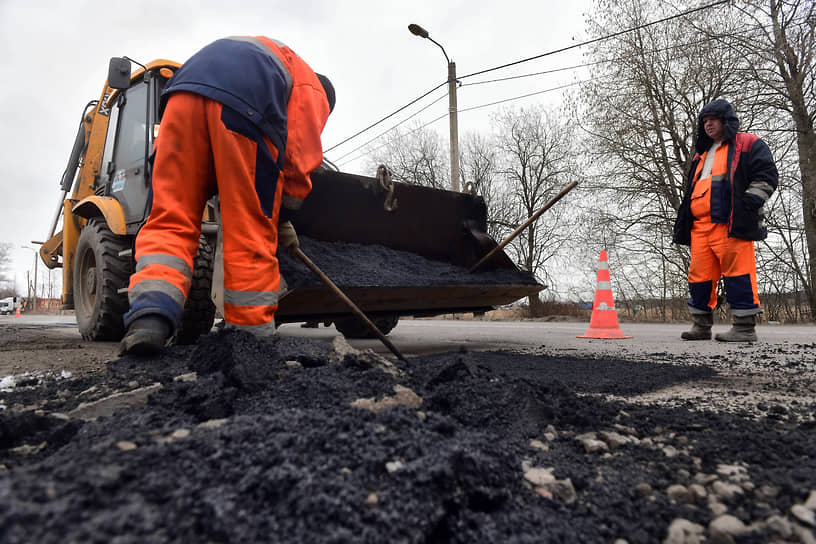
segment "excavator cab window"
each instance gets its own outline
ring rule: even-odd
[[[147,82],[137,81],[129,88],[123,91],[111,109],[110,119],[103,156],[103,171],[100,181],[100,190],[107,196],[112,196],[118,200],[123,209],[128,232],[136,232],[146,217],[149,186],[145,171],[145,152],[152,149],[156,106],[159,94],[164,82],[163,78],[152,78]],[[150,138],[145,146],[145,138]]]
[[[148,85],[141,83],[134,86],[125,92],[124,96],[119,101],[119,117],[113,156],[113,163],[116,170],[125,170],[136,169],[140,171],[134,175],[143,174],[142,169],[144,161],[146,132],[145,127],[146,118],[145,114],[146,100]]]

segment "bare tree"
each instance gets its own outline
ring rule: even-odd
[[[660,25],[643,26],[650,21],[677,13],[672,4],[660,0],[604,1],[605,9],[597,11],[597,18],[591,22],[590,31],[597,37],[613,34],[623,28],[639,29],[612,39],[599,41],[589,55],[598,63],[591,81],[583,87],[579,100],[584,106],[583,125],[591,142],[588,152],[598,166],[588,187],[602,206],[594,211],[601,221],[620,264],[618,286],[623,299],[661,299],[664,303],[663,314],[667,315],[669,302],[686,288],[687,249],[670,245],[673,224],[681,201],[684,177],[693,158],[693,143],[697,125],[697,115],[702,105],[718,97],[739,97],[745,86],[743,71],[746,60],[739,52],[713,44],[698,27],[717,28],[724,33],[740,31],[727,12],[708,10],[692,24],[683,19]]]
[[[732,38],[741,52],[754,58],[748,69],[750,74],[761,86],[756,98],[757,106],[784,113],[790,122],[789,132],[793,135],[798,154],[799,182],[801,186],[801,211],[808,256],[803,263],[795,266],[796,282],[805,289],[809,303],[811,319],[816,319],[816,131],[813,126],[816,121],[816,4],[811,0],[749,0],[739,8],[753,23],[751,31],[738,34]],[[797,260],[801,256],[791,247],[785,258]]]
[[[393,179],[405,183],[443,189],[449,189],[449,174],[445,174],[447,168],[446,149],[439,134],[417,123],[413,127],[403,131],[398,128],[387,135],[385,144],[371,150],[369,163],[372,172],[376,171],[376,167],[380,164],[385,164],[392,171]]]
[[[572,136],[570,125],[564,122],[564,117],[542,107],[533,107],[516,110],[504,110],[495,116],[494,121],[497,131],[497,146],[499,154],[499,169],[504,195],[502,216],[507,218],[508,228],[502,235],[509,234],[510,227],[514,230],[528,219],[571,181],[576,170],[574,151],[571,146]],[[547,283],[558,282],[559,274],[545,266],[558,258],[571,240],[566,218],[570,217],[568,204],[560,203],[523,231],[514,242],[507,246],[519,265]],[[530,297],[531,312],[535,312],[539,301],[538,297]]]
[[[780,172],[780,179],[777,193],[766,213],[766,219],[770,233],[768,239],[758,248],[757,255],[758,279],[760,290],[764,293],[763,306],[767,319],[776,320],[797,321],[811,319],[808,292],[808,251],[801,205],[802,201],[802,185],[799,179],[797,161],[788,160],[791,155],[795,156],[795,140],[786,138],[788,145],[794,148],[792,152],[779,143],[774,144],[777,162]],[[808,308],[808,312],[802,312],[803,308]]]
[[[460,150],[460,169],[464,188],[484,198],[488,212],[488,233],[499,242],[524,222],[573,179],[575,150],[570,147],[573,136],[570,126],[562,121],[565,117],[539,107],[519,110],[504,110],[493,118],[494,134],[468,134],[463,138]],[[447,189],[448,184],[442,139],[436,134],[418,125],[414,130],[393,133],[386,144],[373,151],[371,165],[385,164],[391,168],[395,179],[403,182]],[[565,203],[549,209],[545,216],[525,230],[506,250],[518,265],[534,274],[549,285],[556,285],[563,281],[562,274],[554,274],[551,270],[562,270],[569,257],[565,252],[573,229],[566,228],[566,218],[570,215]],[[558,266],[544,266],[558,262]]]
[[[460,149],[460,169],[464,188],[484,199],[487,209],[487,222],[488,234],[497,239],[511,228],[515,220],[509,212],[508,199],[499,170],[499,153],[495,136],[475,133],[470,133],[464,136]]]
[[[15,294],[13,282],[9,275],[8,271],[11,266],[11,254],[12,244],[7,242],[0,242],[0,298],[4,298]]]

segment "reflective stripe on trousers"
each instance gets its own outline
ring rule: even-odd
[[[274,314],[277,308],[280,279],[277,257],[277,223],[282,187],[276,162],[277,150],[257,128],[246,123],[231,110],[208,98],[188,92],[175,92],[168,100],[156,145],[156,158],[153,176],[153,203],[149,218],[137,237],[136,246],[137,272],[130,278],[130,309],[137,308],[139,314],[158,313],[179,324],[190,285],[190,274],[199,241],[202,215],[206,201],[217,192],[220,198],[223,233],[225,320],[228,325],[264,330],[274,326]],[[183,296],[178,306],[157,304],[147,295],[157,290],[182,292]],[[272,218],[265,217],[259,202],[258,192],[275,197]]]

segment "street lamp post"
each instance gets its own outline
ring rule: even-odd
[[[455,63],[450,60],[443,46],[430,37],[428,31],[416,24],[411,24],[407,27],[411,33],[422,38],[427,39],[438,46],[442,51],[446,59],[448,67],[449,120],[450,128],[450,151],[451,173],[451,182],[452,190],[456,192],[460,192],[459,165],[458,130],[456,86],[456,68]]]
[[[38,259],[38,255],[37,251],[33,248],[29,246],[21,246],[22,248],[31,249],[34,253],[34,289],[33,304],[32,311],[37,311],[37,281]]]

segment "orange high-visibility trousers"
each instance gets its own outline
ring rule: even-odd
[[[188,92],[176,92],[169,97],[156,143],[155,167],[152,178],[153,201],[149,218],[139,233],[136,242],[137,272],[131,277],[129,295],[131,310],[125,317],[126,325],[142,315],[158,314],[167,318],[178,328],[191,283],[193,260],[198,248],[203,210],[207,200],[217,192],[220,198],[223,239],[224,281],[224,317],[227,324],[248,329],[259,335],[274,334],[274,314],[277,309],[280,281],[277,257],[277,227],[283,183],[279,174],[278,151],[259,129],[229,108],[209,98]],[[259,200],[258,193],[264,194],[268,212],[270,196],[274,195],[271,217],[264,215]]]
[[[694,221],[691,236],[691,257],[688,275],[688,279],[691,298],[689,305],[692,313],[707,313],[713,311],[717,304],[717,284],[722,276],[724,280],[726,299],[734,316],[753,315],[760,311],[757,283],[754,241],[728,237],[728,224]]]

